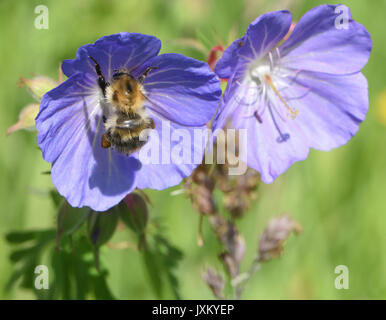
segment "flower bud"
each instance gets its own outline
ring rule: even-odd
[[[126,196],[124,200],[125,207],[121,208],[119,212],[122,220],[125,224],[128,227],[136,233],[142,235],[146,228],[148,221],[148,210],[146,202],[143,197],[136,193],[133,193]]]
[[[83,223],[86,219],[90,213],[90,209],[86,207],[80,208],[76,208],[72,207],[66,202],[64,202],[61,207],[58,214],[57,224],[58,234],[62,235],[71,234],[77,230]]]
[[[220,241],[224,246],[226,248],[226,252],[221,255],[221,258],[228,272],[231,276],[233,278],[239,274],[240,265],[246,251],[245,242],[243,238],[239,233],[235,225],[230,222],[221,216],[217,215],[209,218],[212,228]]]
[[[260,180],[258,172],[253,169],[248,167],[245,173],[241,175],[229,175],[230,162],[229,157],[233,157],[227,152],[227,157],[224,164],[217,164],[215,174],[216,186],[224,193],[223,200],[224,208],[230,213],[233,218],[240,218],[250,208],[252,201],[256,199],[257,195],[256,190]],[[237,139],[234,143],[234,152],[233,156],[237,156],[239,152],[239,143]],[[229,141],[223,140],[221,143],[227,146]],[[228,123],[226,129],[229,125]]]
[[[289,215],[287,214],[283,216],[271,219],[261,237],[259,243],[259,260],[263,262],[268,261],[275,258],[279,256],[283,250],[283,245],[285,241],[289,236],[291,232],[300,233],[302,229],[299,223],[291,219]]]
[[[36,100],[40,101],[45,93],[51,90],[57,86],[58,82],[48,77],[44,76],[38,76],[31,79],[23,78],[21,76],[19,84],[21,86],[25,86],[29,92]]]
[[[25,130],[29,130],[31,131],[35,129],[35,119],[39,111],[39,105],[37,104],[29,104],[23,109],[19,115],[19,117],[18,122],[10,127],[6,130],[6,135],[8,135],[16,131],[24,129]]]
[[[31,79],[24,78],[20,78],[19,86],[25,86],[34,99],[40,102],[44,94],[52,89],[58,85],[56,81],[48,77],[42,76],[38,76]],[[39,104],[29,104],[20,112],[18,122],[10,127],[6,131],[6,136],[16,131],[24,129],[27,130],[35,130],[35,119],[39,111]]]
[[[200,213],[204,215],[210,215],[215,213],[217,209],[213,197],[214,183],[212,179],[208,173],[208,168],[205,164],[201,164],[192,172],[191,181],[195,184],[187,184],[188,188],[190,188],[189,193],[191,197],[193,205],[197,208]]]
[[[220,299],[224,299],[223,293],[224,285],[224,279],[220,274],[216,274],[214,270],[210,267],[208,267],[205,272],[203,276],[204,281],[207,283],[216,298]]]
[[[116,229],[118,223],[118,219],[119,215],[117,209],[113,208],[108,211],[101,213],[92,212],[89,216],[88,223],[88,233],[92,243],[95,247],[99,247],[107,242],[113,235]]]

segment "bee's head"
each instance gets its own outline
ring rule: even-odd
[[[125,76],[132,77],[128,69],[124,68],[119,68],[121,69],[117,69],[113,70],[113,74],[112,79],[113,81],[118,79],[122,77],[123,76]]]
[[[118,70],[113,74],[111,86],[108,89],[107,93],[107,97],[108,101],[122,111],[129,113],[135,113],[141,104],[139,103],[142,99],[141,84],[126,70]]]

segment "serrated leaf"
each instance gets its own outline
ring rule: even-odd
[[[177,269],[178,264],[183,257],[183,253],[177,248],[170,244],[167,239],[160,235],[156,235],[155,238],[158,248],[158,249],[162,256],[163,263],[165,266],[165,270],[167,278],[168,278],[170,287],[174,294],[176,299],[180,299],[179,288],[179,283],[178,279],[174,273],[176,267]]]
[[[143,253],[144,265],[145,263],[146,270],[150,280],[150,282],[155,293],[158,299],[162,299],[163,285],[161,276],[162,274],[161,270],[162,266],[160,263],[158,254],[157,252],[153,252],[149,250],[145,250]]]
[[[29,241],[30,241],[36,238],[36,232],[32,231],[23,231],[19,232],[11,232],[6,235],[6,241],[11,244],[16,244],[23,243]]]
[[[35,246],[36,247],[26,248],[14,251],[10,254],[9,259],[14,263],[15,263],[24,259],[28,258],[29,256],[33,256],[35,255],[37,251],[37,247]]]
[[[177,266],[183,256],[182,252],[177,248],[170,244],[168,240],[159,234],[157,234],[151,239],[150,244],[143,252],[143,256],[147,273],[149,277],[152,286],[159,300],[163,298],[165,286],[171,289],[176,299],[180,299],[179,288],[179,282],[174,273]]]
[[[11,232],[6,235],[6,240],[11,244],[18,244],[29,241],[34,240],[38,243],[43,243],[49,241],[49,240],[54,238],[55,233],[53,230],[49,229],[50,230],[34,231],[17,231]]]
[[[44,250],[49,243],[55,239],[55,230],[50,230],[37,231],[15,232],[9,233],[6,237],[7,241],[12,244],[21,244],[31,240],[30,246],[26,248],[17,249],[11,252],[10,259],[13,263],[17,263],[17,268],[16,266],[7,284],[7,289],[9,289],[21,278],[21,286],[24,288],[32,289],[33,287],[34,268],[38,265],[38,261]]]

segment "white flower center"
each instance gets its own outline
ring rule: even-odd
[[[272,95],[277,97],[285,107],[288,113],[287,116],[294,120],[298,112],[296,108],[291,108],[288,104],[285,99],[280,93],[280,70],[276,68],[272,53],[269,51],[267,58],[252,62],[248,69],[249,78],[249,82],[254,83],[257,87],[262,89],[263,99],[271,99]]]
[[[287,141],[290,137],[288,133],[282,132],[279,127],[279,123],[275,120],[277,115],[285,122],[285,118],[295,119],[298,113],[297,109],[290,106],[287,102],[287,98],[282,94],[282,90],[288,86],[288,81],[284,80],[290,72],[281,67],[280,62],[280,51],[276,47],[275,51],[269,52],[265,57],[251,62],[248,67],[247,71],[243,80],[243,97],[241,102],[245,105],[252,106],[252,114],[249,116],[254,116],[261,124],[263,121],[263,115],[266,108],[279,134],[277,141],[280,143]]]
[[[250,75],[253,81],[254,80],[257,78],[260,80],[260,83],[264,83],[264,80],[267,75],[270,75],[271,72],[270,67],[268,64],[261,64],[263,65],[259,65],[255,66],[253,64],[250,68]]]

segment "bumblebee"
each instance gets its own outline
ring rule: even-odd
[[[112,147],[120,152],[128,155],[140,149],[148,140],[148,129],[155,129],[154,120],[147,114],[144,104],[146,98],[142,84],[148,73],[157,67],[150,67],[137,79],[132,76],[127,69],[123,69],[115,70],[110,83],[106,81],[101,71],[100,65],[92,56],[88,57],[94,62],[95,70],[98,76],[98,84],[102,91],[104,99],[104,110],[103,119],[105,131],[102,137],[101,146],[106,149]]]

